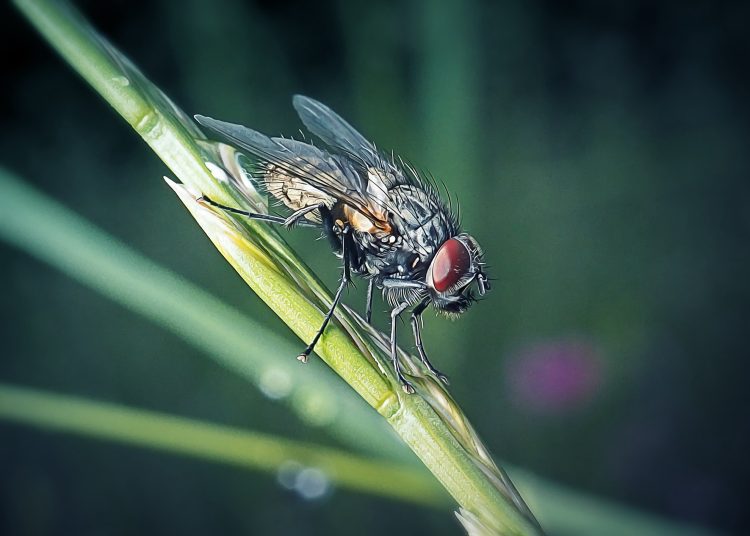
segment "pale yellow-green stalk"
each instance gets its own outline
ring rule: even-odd
[[[246,201],[209,172],[204,163],[213,156],[200,145],[204,137],[191,121],[137,70],[130,62],[103,39],[68,5],[42,0],[18,0],[17,5],[52,45],[126,120],[168,166],[184,186],[171,184],[179,197],[217,247],[248,284],[291,329],[304,340],[311,340],[331,299],[329,293],[272,229],[254,222],[235,220],[195,202],[195,193],[205,194],[220,202],[246,206]],[[428,377],[416,378],[419,395],[404,395],[386,365],[383,340],[350,311],[342,309],[317,346],[317,354],[391,425],[465,511],[485,530],[503,534],[536,534],[542,532],[505,474],[496,467],[460,410],[439,384]],[[404,356],[409,371],[419,374],[415,362]]]

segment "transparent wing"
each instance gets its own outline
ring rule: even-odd
[[[293,100],[293,105],[306,128],[333,149],[337,149],[358,160],[366,167],[377,167],[380,161],[376,147],[363,136],[347,122],[327,106],[313,99],[300,95],[294,95]]]
[[[345,160],[331,155],[311,145],[295,140],[283,138],[272,138],[244,126],[225,122],[196,114],[195,119],[201,125],[222,136],[239,148],[243,149],[258,158],[261,163],[272,164],[288,174],[304,182],[314,188],[351,206],[373,221],[381,220],[382,216],[370,206],[366,192],[366,180]]]
[[[383,221],[387,221],[389,212],[417,222],[423,221],[429,210],[445,210],[433,185],[423,180],[414,168],[406,164],[399,158],[397,163],[394,154],[390,158],[378,152],[377,148],[347,122],[327,106],[311,98],[295,94],[293,98],[293,105],[305,126],[331,148],[342,152],[356,165],[362,168],[362,176],[366,177],[364,184],[365,189],[360,191],[367,200],[372,213],[379,215]],[[426,208],[425,203],[429,203],[430,209]]]

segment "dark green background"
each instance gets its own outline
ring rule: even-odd
[[[645,510],[738,533],[748,529],[748,283],[749,176],[748,3],[721,2],[485,2],[162,2],[87,2],[80,6],[93,22],[185,110],[243,123],[272,134],[295,134],[300,126],[289,103],[293,93],[307,94],[328,103],[384,149],[393,148],[440,179],[461,198],[463,223],[483,244],[496,281],[491,295],[457,322],[429,317],[425,336],[434,360],[451,376],[453,392],[494,454],[559,482]],[[0,532],[5,534],[260,533],[456,533],[450,515],[338,490],[322,501],[307,502],[279,488],[271,476],[109,444],[0,424]],[[288,334],[215,251],[160,178],[167,171],[129,127],[48,48],[10,7],[4,6],[0,26],[3,81],[0,87],[0,163],[132,246],[283,333]],[[0,277],[2,281],[0,381],[123,403],[324,443],[331,441],[183,342],[16,249],[0,243]],[[572,341],[584,345],[598,383],[573,403],[540,409],[513,398],[513,363],[540,343],[564,346]],[[337,277],[337,261],[307,230],[288,237],[330,286]]]

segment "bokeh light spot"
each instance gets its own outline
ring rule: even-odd
[[[581,339],[561,339],[551,341],[534,343],[524,347],[507,361],[506,379],[509,393],[515,406],[523,410],[538,413],[561,413],[584,406],[590,402],[602,385],[602,361],[600,353],[593,344]]]

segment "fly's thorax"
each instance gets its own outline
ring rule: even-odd
[[[375,277],[408,279],[414,281],[424,281],[425,274],[432,258],[439,247],[453,232],[453,221],[438,198],[431,192],[415,184],[405,183],[387,186],[395,178],[379,170],[370,170],[368,174],[368,192],[376,199],[388,200],[382,208],[386,225],[377,226],[367,218],[355,214],[349,217],[355,231],[354,238],[364,253],[364,271]]]
[[[437,197],[432,193],[413,184],[402,184],[392,188],[389,192],[395,209],[391,216],[395,227],[404,239],[404,247],[410,250],[419,257],[419,262],[425,265],[429,263],[437,250],[454,232],[454,224],[451,216]]]

